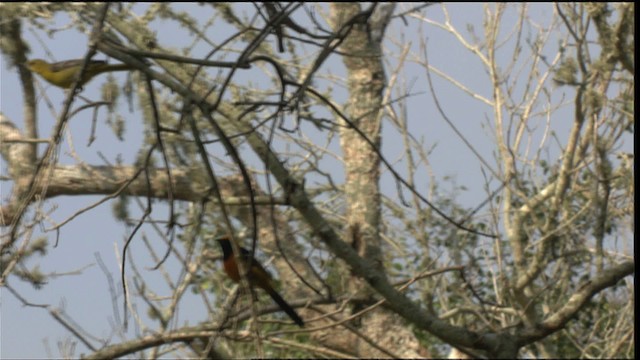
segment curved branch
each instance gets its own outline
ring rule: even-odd
[[[545,320],[535,328],[526,329],[519,333],[518,345],[523,346],[532,343],[554,333],[555,332],[564,328],[567,322],[571,320],[590,299],[598,293],[607,288],[613,286],[618,282],[634,273],[635,265],[634,261],[627,261],[612,267],[604,271],[598,276],[588,281],[578,289],[576,293],[571,296],[564,306]]]

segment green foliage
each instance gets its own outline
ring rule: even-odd
[[[3,253],[0,259],[0,272],[4,272],[7,266],[14,261],[18,261],[19,265],[12,272],[19,278],[31,284],[36,289],[41,289],[47,282],[48,276],[40,270],[40,266],[38,265],[28,267],[26,264],[29,259],[36,259],[47,254],[48,238],[43,236],[35,238],[20,252],[20,257],[16,260],[16,254],[7,253]]]
[[[577,63],[574,58],[570,57],[564,59],[562,63],[558,67],[555,72],[553,80],[556,84],[561,85],[571,85],[573,86],[578,85],[577,76],[578,67]]]
[[[115,219],[125,222],[130,216],[128,208],[130,200],[129,196],[123,195],[119,195],[116,199],[112,200],[111,204],[112,208],[112,212]]]

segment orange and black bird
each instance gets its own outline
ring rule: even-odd
[[[250,266],[247,272],[247,279],[250,285],[264,289],[279,306],[298,326],[303,327],[304,323],[301,317],[295,311],[278,293],[274,288],[272,278],[265,268],[254,258],[250,262],[251,256],[249,251],[241,247],[240,248],[241,255],[240,258],[244,266]],[[217,239],[223,251],[223,255],[224,269],[229,278],[235,282],[239,282],[241,278],[237,263],[238,257],[234,255],[230,241],[227,237],[222,237]]]

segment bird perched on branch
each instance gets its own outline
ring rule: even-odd
[[[223,237],[217,239],[223,251],[223,255],[224,269],[229,278],[235,282],[240,282],[241,275],[236,261],[242,261],[243,266],[247,272],[247,280],[252,287],[256,286],[266,291],[270,296],[279,306],[298,326],[303,327],[305,322],[302,319],[296,312],[278,293],[274,288],[271,275],[258,262],[255,258],[250,262],[251,256],[249,251],[241,247],[239,257],[234,254],[229,238]],[[251,268],[246,269],[247,265]]]
[[[73,85],[78,73],[82,68],[84,61],[80,59],[63,61],[54,63],[49,63],[40,59],[34,59],[27,62],[26,66],[29,70],[38,74],[48,82],[60,88],[67,89]],[[98,60],[91,60],[86,67],[79,85],[81,87],[97,75],[107,72],[135,70],[135,68],[126,64],[109,64],[104,61]]]

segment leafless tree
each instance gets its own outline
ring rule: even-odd
[[[143,357],[446,357],[632,357],[634,348],[633,261],[633,154],[625,150],[634,132],[634,3],[597,3],[464,5],[482,8],[485,18],[463,31],[448,4],[270,3],[234,4],[223,3],[192,5],[189,13],[172,4],[23,3],[1,5],[2,54],[19,76],[24,110],[21,128],[3,115],[0,121],[0,147],[10,191],[3,191],[0,284],[31,311],[42,307],[70,333],[61,355],[75,358],[78,341],[88,358]],[[107,201],[113,205],[115,219],[127,229],[127,238],[117,243],[120,275],[109,279],[116,317],[109,336],[99,337],[82,330],[82,323],[51,304],[36,305],[15,285],[25,282],[46,290],[48,277],[32,264],[47,256],[52,243],[65,242],[59,231]],[[46,94],[61,89],[42,87],[24,66],[29,50],[23,28],[61,32],[45,20],[63,12],[69,16],[69,27],[88,36],[87,60],[101,53],[136,68],[124,89],[125,100],[138,99],[135,114],[145,133],[139,144],[130,143],[119,84],[112,77],[104,84],[101,101],[85,100],[78,88],[67,91],[63,105],[51,103]],[[282,292],[307,322],[301,330],[279,320],[278,308],[257,293],[250,297],[244,285],[230,289],[215,260],[221,257],[214,239],[224,233],[273,266]],[[105,158],[103,164],[89,163],[73,150],[73,138],[66,132],[80,116],[92,115],[93,129],[109,124],[117,137],[140,150],[129,164]],[[477,169],[473,205],[464,198],[465,189],[431,167],[439,153],[416,136],[416,129],[434,129],[436,123],[447,124],[458,141],[437,146],[452,153],[462,148],[477,159],[461,166]],[[101,195],[101,199],[76,211],[64,221],[52,221],[50,203],[62,195]],[[153,31],[160,19],[185,33],[178,51]],[[206,310],[197,325],[179,318],[195,300]],[[50,132],[40,139],[42,103],[53,109]],[[454,64],[460,51],[465,52],[462,68],[442,68],[437,59],[447,55]],[[413,100],[433,104],[431,113],[415,113]],[[62,143],[68,144],[72,166],[60,163]],[[478,109],[476,118],[458,119],[459,109]],[[469,137],[466,128],[483,126],[485,133]],[[432,43],[436,31],[451,42]],[[141,259],[152,259],[154,268],[141,267]],[[90,131],[89,143],[106,135]],[[102,257],[95,262],[108,274]],[[150,276],[162,277],[161,287]]]

